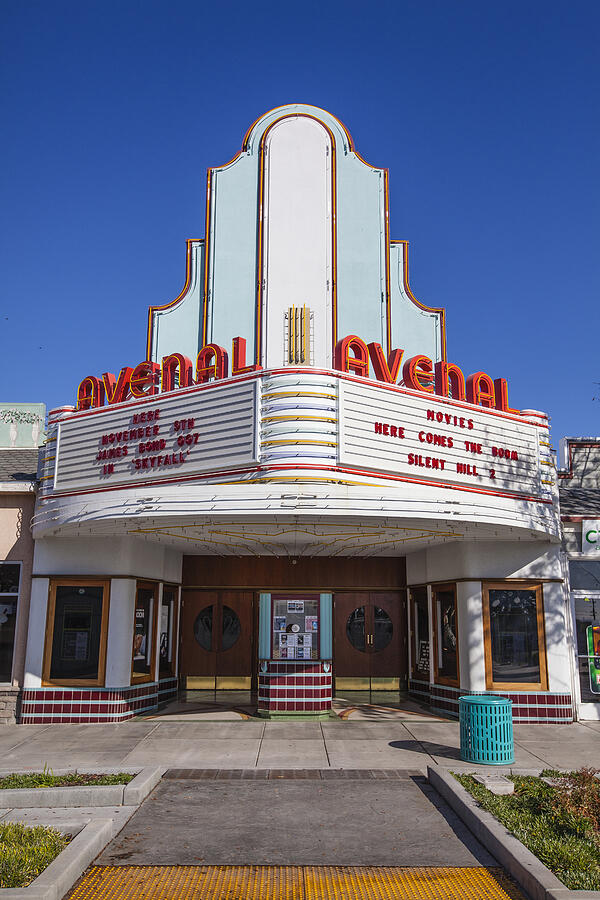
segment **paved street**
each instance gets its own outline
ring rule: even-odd
[[[61,768],[72,766],[160,765],[196,769],[308,769],[410,769],[425,772],[427,764],[451,765],[455,769],[474,767],[459,761],[459,723],[445,720],[357,721],[336,719],[324,722],[264,722],[255,720],[221,721],[169,721],[154,718],[107,725],[21,725],[0,727],[1,770],[9,771],[40,767]],[[546,767],[575,768],[585,765],[600,765],[600,722],[568,725],[518,725],[514,727],[516,768],[541,769]]]

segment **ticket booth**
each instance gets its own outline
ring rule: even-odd
[[[306,593],[295,592],[291,593],[261,593],[259,619],[259,676],[258,715],[272,718],[292,716],[328,717],[331,708],[332,694],[332,593]]]

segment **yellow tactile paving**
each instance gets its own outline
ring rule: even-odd
[[[501,869],[478,867],[355,867],[309,866],[104,866],[92,868],[68,896],[69,900],[508,900],[524,900],[523,895]]]

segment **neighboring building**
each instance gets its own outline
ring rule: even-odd
[[[271,111],[253,123],[233,161],[209,170],[205,238],[187,241],[187,283],[176,301],[149,310],[147,360],[119,372],[87,375],[77,390],[77,405],[53,410],[33,528],[36,541],[22,722],[120,721],[175,695],[177,687],[256,690],[261,715],[328,715],[334,690],[408,690],[441,711],[457,714],[459,694],[490,690],[513,697],[515,721],[569,722],[573,716],[568,606],[563,583],[557,485],[546,414],[509,407],[507,381],[480,371],[467,376],[446,358],[444,311],[416,301],[408,284],[408,242],[390,240],[387,172],[363,161],[341,122],[321,109],[296,104]]]
[[[578,718],[600,720],[600,437],[565,438],[561,442],[561,460],[564,468],[558,472],[561,516],[563,531],[563,549],[566,555],[575,638],[577,675],[574,680],[578,705]]]
[[[30,524],[34,511],[39,445],[43,438],[45,411],[43,404],[18,404],[0,403],[0,724],[14,723],[18,717],[20,696],[23,682],[33,555],[33,541]]]

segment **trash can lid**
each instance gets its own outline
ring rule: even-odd
[[[486,705],[495,704],[501,705],[512,704],[512,700],[504,697],[493,694],[482,694],[478,695],[468,695],[459,697],[459,701],[474,704]]]

